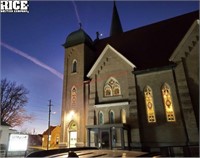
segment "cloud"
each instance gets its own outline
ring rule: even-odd
[[[47,70],[61,79],[63,79],[63,74],[59,72],[53,68],[47,65],[35,58],[22,51],[18,50],[18,49],[11,46],[1,41],[0,43],[1,45],[2,46],[6,48],[14,53],[19,55],[27,59],[37,65]]]

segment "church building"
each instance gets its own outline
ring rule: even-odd
[[[69,34],[63,44],[65,52],[62,106],[61,127],[60,146],[75,147],[88,146],[103,149],[122,149],[146,151],[152,152],[157,151],[162,153],[166,156],[175,156],[180,155],[189,156],[194,155],[198,151],[199,143],[199,36],[199,10],[189,13],[148,25],[125,32],[123,31],[116,5],[114,1],[111,23],[110,36],[101,40],[97,32],[97,38],[93,41],[87,33],[81,28]]]

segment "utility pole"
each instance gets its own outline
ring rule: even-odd
[[[47,145],[47,150],[49,150],[49,146],[50,132],[50,119],[51,113],[51,109],[52,103],[51,105],[51,100],[49,100],[49,104],[48,107],[49,105],[49,110],[48,123],[48,132]]]

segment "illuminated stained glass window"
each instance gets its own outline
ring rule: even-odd
[[[109,113],[109,120],[111,124],[114,123],[114,112],[111,110]]]
[[[145,103],[146,107],[147,117],[149,123],[153,123],[156,122],[155,112],[153,98],[153,94],[152,89],[148,86],[146,86],[144,90]]]
[[[73,121],[71,121],[69,127],[70,132],[72,130],[77,130],[77,126],[75,122]]]
[[[112,88],[108,85],[107,84],[104,88],[105,96],[112,96]]]
[[[122,123],[126,123],[126,112],[123,108],[121,111],[121,121]]]
[[[77,71],[77,61],[75,60],[73,60],[72,65],[72,73],[78,72]]]
[[[105,84],[104,89],[104,96],[117,96],[121,95],[121,91],[120,86],[117,80],[111,77],[112,78],[109,78]]]
[[[175,117],[173,104],[171,95],[171,91],[169,85],[165,83],[162,87],[162,91],[163,101],[165,109],[166,117],[168,122],[174,122],[176,121]]]
[[[71,105],[75,106],[77,103],[77,90],[75,86],[73,86],[71,90]]]
[[[99,125],[105,124],[104,123],[104,121],[103,112],[100,111],[99,114]]]

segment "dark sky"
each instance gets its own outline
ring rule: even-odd
[[[20,130],[24,130],[31,132],[35,129],[35,133],[41,133],[48,128],[48,100],[51,99],[53,104],[52,111],[57,113],[51,115],[51,125],[60,125],[62,97],[62,75],[64,67],[64,49],[62,45],[65,41],[66,37],[72,32],[80,28],[78,22],[81,22],[83,28],[93,40],[96,38],[96,32],[99,31],[102,38],[108,37],[110,29],[113,5],[113,1],[40,1],[29,1],[29,13],[1,13],[1,78],[6,78],[11,81],[15,81],[19,84],[23,84],[30,92],[28,96],[29,98],[29,102],[26,107],[27,112],[35,115],[35,121],[25,123],[24,126],[17,128]],[[133,29],[180,15],[199,9],[199,1],[116,1],[118,11],[124,32]],[[73,3],[75,3],[75,8]]]

